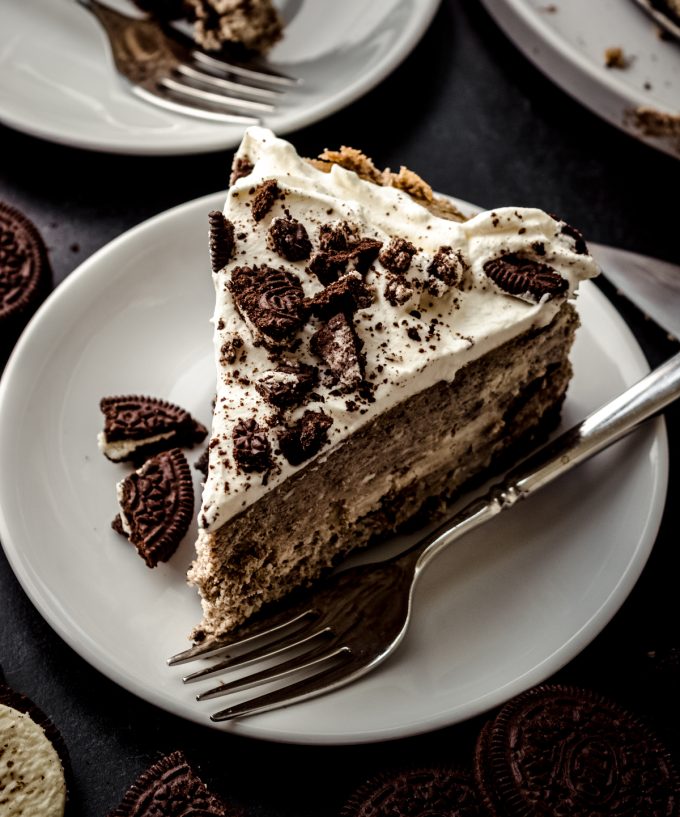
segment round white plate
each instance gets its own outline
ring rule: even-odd
[[[206,248],[207,213],[224,202],[221,192],[177,207],[129,231],[92,256],[57,289],[32,320],[14,352],[0,384],[0,536],[13,570],[40,613],[81,656],[123,687],[166,710],[206,725],[218,702],[195,703],[196,689],[181,685],[182,667],[168,669],[164,659],[187,646],[186,635],[201,616],[197,594],[184,583],[192,556],[195,525],[171,561],[150,571],[127,542],[109,528],[116,511],[115,483],[127,471],[98,454],[96,439],[102,420],[97,404],[104,394],[146,393],[178,402],[207,424],[214,390],[211,316],[214,298]],[[336,744],[397,738],[451,724],[486,710],[547,677],[580,651],[613,616],[638,578],[654,541],[664,505],[667,475],[667,448],[663,422],[658,420],[443,554],[417,587],[414,622],[396,655],[360,682],[314,701],[214,728],[271,740]],[[583,323],[574,352],[575,376],[563,413],[569,425],[643,375],[648,366],[627,327],[593,284],[585,283],[579,302]],[[371,552],[371,559],[398,545],[394,542]]]
[[[680,42],[660,40],[655,23],[631,0],[481,0],[488,10],[519,49],[552,80],[578,101],[608,121],[637,138],[675,157],[680,157],[680,118],[674,131],[661,136],[648,131],[647,119],[638,112],[647,109],[680,117]],[[612,47],[620,47],[630,62],[626,69],[606,68],[605,50]]]
[[[3,3],[3,23],[0,30],[0,121],[24,132],[56,142],[91,149],[134,154],[174,154],[206,152],[238,145],[244,128],[169,113],[134,98],[113,68],[104,34],[93,16],[73,0],[23,0]],[[281,135],[308,125],[346,106],[379,83],[407,56],[426,30],[439,4],[439,0],[342,0],[278,0],[277,5],[287,21],[284,39],[271,50],[270,61],[276,68],[304,80],[303,86],[287,93],[276,113],[265,117],[263,123]],[[126,0],[110,1],[120,11],[133,5]]]

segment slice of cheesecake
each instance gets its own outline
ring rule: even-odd
[[[195,561],[188,575],[202,597],[203,620],[192,635],[198,640],[230,630],[267,603],[317,579],[351,550],[393,531],[415,517],[436,515],[466,485],[555,426],[571,374],[568,356],[578,321],[572,301],[579,281],[598,273],[579,231],[539,210],[504,207],[467,219],[408,170],[379,172],[360,152],[345,148],[311,161],[299,157],[293,146],[261,128],[248,129],[236,156],[224,211],[210,213],[210,246],[216,297],[214,328],[217,390]]]

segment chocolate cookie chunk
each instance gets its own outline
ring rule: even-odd
[[[190,447],[204,440],[208,430],[185,410],[175,404],[154,397],[131,395],[101,398],[100,408],[105,417],[104,428],[98,438],[99,449],[113,462],[139,461],[157,452],[180,446]]]
[[[180,449],[172,449],[157,455],[146,461],[142,467],[117,484],[117,490],[120,514],[112,524],[116,531],[125,535],[136,548],[148,567],[153,568],[160,562],[170,558],[187,532],[193,515],[194,503],[194,489],[189,465]]]
[[[7,351],[25,323],[50,290],[52,274],[45,245],[35,225],[15,208],[0,202],[0,339],[0,353]]]
[[[311,251],[311,245],[306,228],[302,223],[294,219],[282,218],[274,218],[268,232],[268,243],[271,249],[285,259],[293,262],[309,258]]]
[[[481,799],[470,773],[460,769],[435,768],[405,771],[392,776],[385,775],[368,782],[353,795],[342,810],[341,817],[422,817],[485,817],[486,813],[481,804]]]
[[[255,383],[256,390],[272,405],[281,408],[293,406],[301,402],[304,397],[316,384],[318,373],[316,367],[300,363],[292,363],[290,364],[282,364],[275,369],[265,372]]]
[[[370,307],[373,302],[373,291],[363,280],[359,272],[353,272],[343,276],[323,289],[312,298],[307,300],[306,304],[311,314],[321,318],[327,319],[340,312],[350,315],[358,310]]]
[[[269,442],[266,433],[258,424],[255,419],[241,420],[236,423],[232,433],[234,460],[239,468],[246,472],[261,472],[267,470],[271,464],[271,454]]]
[[[363,379],[363,360],[360,349],[362,344],[356,333],[353,324],[341,313],[334,316],[313,335],[310,341],[310,347],[313,353],[322,358],[342,389],[348,391],[358,388]]]
[[[232,222],[226,218],[220,210],[211,210],[208,216],[209,224],[209,248],[212,272],[217,272],[225,266],[233,255],[235,247],[234,226]]]
[[[301,419],[293,426],[288,428],[279,435],[279,443],[281,452],[291,465],[298,465],[315,455],[327,441],[327,432],[333,421],[331,417],[320,412],[306,411]]]
[[[256,189],[252,203],[251,212],[254,220],[257,222],[261,221],[271,209],[276,199],[281,197],[281,191],[274,179],[264,180]]]
[[[66,776],[69,770],[68,754],[60,733],[48,717],[27,697],[13,690],[4,684],[0,684],[0,813],[25,816],[49,815],[55,817],[64,813],[67,796]]]
[[[530,690],[507,703],[495,719],[484,727],[478,740],[475,756],[475,777],[491,814],[512,817],[539,814],[543,816],[596,817],[667,817],[680,812],[680,782],[667,750],[634,716],[598,694],[576,688],[545,685]]]
[[[300,280],[294,273],[281,269],[275,269],[265,265],[258,267],[238,267],[233,270],[228,286],[239,311],[251,328],[257,340],[261,340],[268,347],[280,346],[290,340],[303,324],[306,317],[304,294]]]
[[[394,237],[387,247],[380,253],[379,258],[384,267],[394,274],[401,274],[407,271],[411,264],[412,259],[416,252],[416,248],[411,242],[399,237]]]
[[[110,813],[108,817],[188,817],[192,815],[203,817],[227,817],[235,814],[220,797],[211,792],[193,770],[182,752],[176,751],[153,764],[139,776],[126,793],[120,805]]]
[[[500,289],[507,293],[532,302],[539,302],[545,295],[549,298],[559,296],[568,290],[568,280],[546,264],[511,253],[485,262],[483,269],[487,276],[493,280]]]

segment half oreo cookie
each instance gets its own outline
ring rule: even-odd
[[[149,567],[153,568],[160,562],[170,558],[187,532],[193,515],[194,505],[194,491],[191,473],[186,459],[178,448],[160,453],[146,461],[139,469],[117,484],[117,493],[120,512],[111,525],[115,530],[128,538]]]

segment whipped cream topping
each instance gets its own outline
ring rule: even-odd
[[[479,214],[463,223],[436,217],[399,188],[378,186],[335,164],[327,173],[298,156],[293,146],[264,128],[249,128],[236,155],[237,165],[252,170],[230,186],[223,215],[233,224],[234,250],[226,266],[213,273],[216,300],[213,322],[217,375],[217,389],[209,456],[209,466],[198,523],[204,533],[216,529],[301,468],[322,462],[334,448],[379,414],[440,381],[452,381],[460,367],[530,329],[548,325],[566,298],[574,298],[579,282],[599,272],[577,231],[537,209],[505,207]],[[230,288],[235,268],[266,266],[296,275],[306,298],[315,298],[325,286],[310,269],[310,258],[291,261],[281,257],[268,234],[274,219],[295,220],[304,226],[314,253],[319,247],[320,229],[348,224],[356,237],[381,241],[382,253],[357,274],[371,293],[349,317],[364,356],[363,384],[353,391],[319,354],[320,343],[312,337],[328,323],[328,314],[310,314],[291,339],[275,347],[266,343]],[[494,282],[488,273],[488,262],[505,257],[541,264],[561,283],[557,292],[536,295],[517,286],[509,295],[507,281]],[[280,450],[281,429],[292,428],[309,411],[324,413],[325,443],[308,458],[294,464]],[[314,366],[320,375],[313,388],[293,405],[274,406],[255,385],[264,378],[272,383],[291,383],[286,365]],[[253,421],[257,424],[260,447],[265,436],[271,453],[267,469],[244,471],[234,453],[234,430]],[[396,237],[410,242],[415,251],[403,272],[395,273],[384,253]],[[254,204],[262,184],[275,179],[279,193],[262,208]],[[433,276],[432,269],[442,248],[457,275]],[[351,260],[345,272],[354,272]]]

